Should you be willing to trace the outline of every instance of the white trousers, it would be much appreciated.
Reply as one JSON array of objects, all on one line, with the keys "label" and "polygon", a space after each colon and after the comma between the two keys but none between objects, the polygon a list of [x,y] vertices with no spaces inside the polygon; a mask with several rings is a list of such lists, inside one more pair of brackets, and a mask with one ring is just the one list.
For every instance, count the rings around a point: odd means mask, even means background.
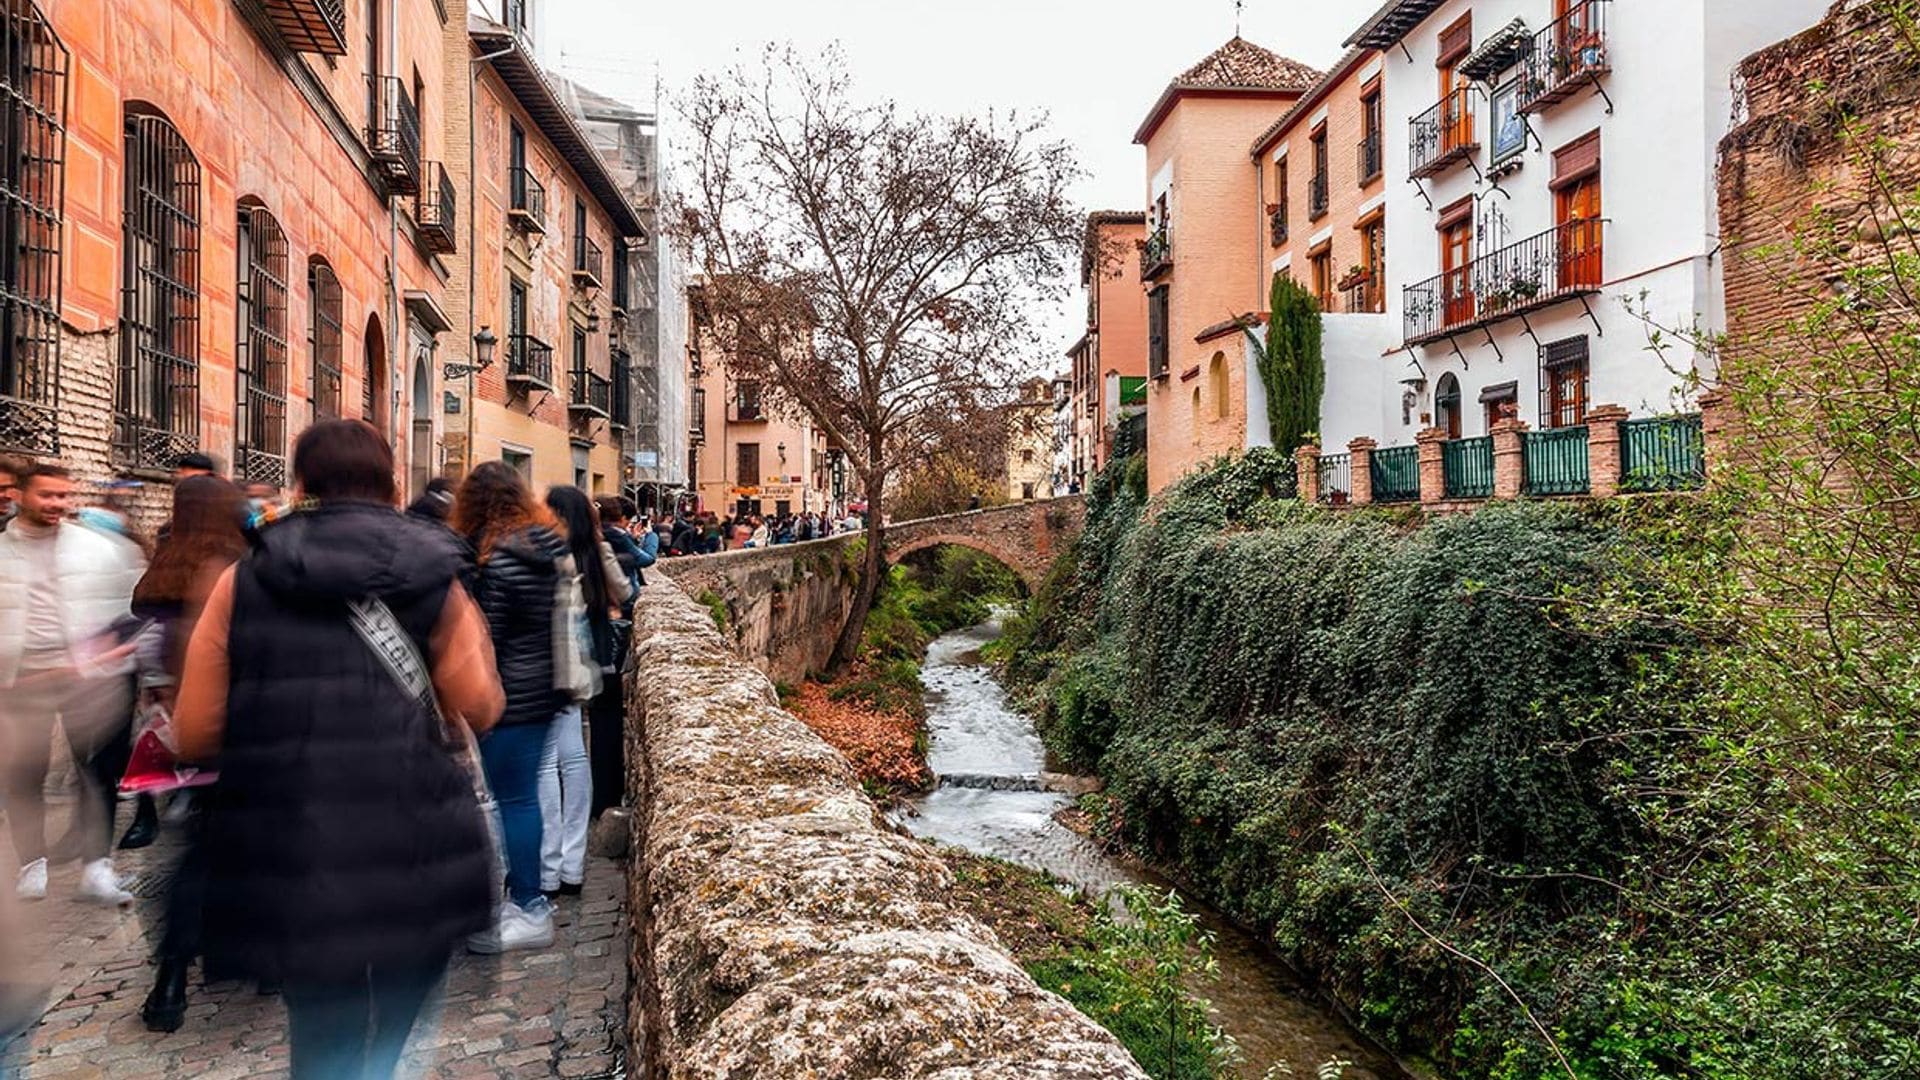
[{"label": "white trousers", "polygon": [[580,707],[575,704],[559,713],[550,725],[540,766],[538,793],[542,816],[541,889],[551,891],[564,884],[581,884],[584,879],[584,863],[591,809],[591,772]]}]

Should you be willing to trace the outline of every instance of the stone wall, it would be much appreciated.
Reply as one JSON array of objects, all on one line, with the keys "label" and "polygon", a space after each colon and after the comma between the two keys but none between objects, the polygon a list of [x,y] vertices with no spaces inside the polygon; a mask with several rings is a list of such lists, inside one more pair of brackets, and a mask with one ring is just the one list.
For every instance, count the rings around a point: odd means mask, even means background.
[{"label": "stone wall", "polygon": [[[942,861],[885,823],[842,757],[782,709],[767,678],[736,658],[707,612],[663,574],[655,574],[640,599],[629,688],[629,790],[637,812],[629,897],[634,924],[629,1025],[636,1075],[646,1080],[804,1076],[1128,1080],[1145,1076],[1109,1034],[1030,980],[987,928],[947,902],[954,883]],[[687,580],[719,581],[702,570]]]},{"label": "stone wall", "polygon": [[859,570],[848,549],[857,536],[849,535],[805,543],[727,552],[716,555],[663,560],[647,571],[650,582],[663,577],[678,582],[685,594],[711,610],[710,623],[720,608],[725,610],[723,633],[735,652],[777,682],[796,683],[825,667],[851,604]]}]

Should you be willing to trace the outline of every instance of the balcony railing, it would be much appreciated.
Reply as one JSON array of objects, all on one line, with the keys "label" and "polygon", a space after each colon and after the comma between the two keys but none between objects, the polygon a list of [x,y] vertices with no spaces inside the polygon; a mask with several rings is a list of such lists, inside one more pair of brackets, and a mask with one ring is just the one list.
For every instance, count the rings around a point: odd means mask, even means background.
[{"label": "balcony railing", "polygon": [[1409,176],[1417,179],[1436,175],[1452,165],[1473,155],[1479,149],[1471,87],[1461,87],[1450,92],[1431,108],[1410,120]]},{"label": "balcony railing", "polygon": [[1590,489],[1590,475],[1587,426],[1581,425],[1525,432],[1521,436],[1524,476],[1522,491],[1525,495],[1546,496],[1586,494]]},{"label": "balcony railing", "polygon": [[457,211],[456,190],[451,177],[440,162],[424,162],[425,181],[416,202],[415,221],[422,242],[429,250],[440,253],[451,253],[457,250]]},{"label": "balcony railing", "polygon": [[1331,506],[1344,506],[1350,504],[1352,495],[1351,454],[1341,453],[1320,456],[1318,462],[1319,481],[1318,496],[1320,503]]},{"label": "balcony railing", "polygon": [[576,368],[570,372],[569,413],[576,416],[607,418],[611,416],[611,382],[607,377],[588,370]]},{"label": "balcony railing", "polygon": [[417,108],[401,80],[393,76],[371,76],[374,109],[367,135],[368,150],[391,192],[405,195],[419,193],[422,173],[420,124]]},{"label": "balcony railing", "polygon": [[728,422],[741,423],[755,423],[769,420],[764,407],[759,400],[741,400],[737,398],[728,404]]},{"label": "balcony railing", "polygon": [[552,346],[529,334],[509,334],[506,379],[509,385],[524,389],[535,388],[549,392],[553,391]]},{"label": "balcony railing", "polygon": [[1376,275],[1350,285],[1341,290],[1343,295],[1343,310],[1349,313],[1381,313],[1385,311],[1384,290]]},{"label": "balcony railing", "polygon": [[1476,258],[1465,265],[1404,289],[1405,331],[1408,344],[1417,344],[1526,313],[1569,298],[1597,291],[1603,282],[1603,236],[1606,219],[1586,219],[1567,223]]},{"label": "balcony railing", "polygon": [[1270,233],[1272,246],[1278,247],[1287,243],[1289,236],[1289,226],[1286,212],[1283,208],[1272,212],[1269,216]]},{"label": "balcony railing", "polygon": [[1491,435],[1449,440],[1441,445],[1445,497],[1449,499],[1489,499],[1494,494],[1494,449]]},{"label": "balcony railing", "polygon": [[1622,421],[1620,426],[1621,442],[1621,491],[1644,492],[1682,490],[1702,487],[1706,481],[1701,417],[1698,413]]},{"label": "balcony railing", "polygon": [[1563,101],[1582,87],[1595,84],[1610,71],[1606,25],[1609,0],[1584,0],[1571,7],[1565,15],[1536,34],[1523,66],[1518,108],[1522,112],[1537,112]]},{"label": "balcony railing", "polygon": [[1418,446],[1403,446],[1375,450],[1371,455],[1372,499],[1381,503],[1418,501],[1420,497],[1419,450]]},{"label": "balcony railing", "polygon": [[622,358],[622,354],[616,351],[612,367],[610,405],[610,422],[613,427],[623,429],[632,426],[632,370],[630,362]]},{"label": "balcony railing", "polygon": [[1163,226],[1148,237],[1141,251],[1141,275],[1144,280],[1152,280],[1172,267],[1173,261],[1173,246],[1170,231]]},{"label": "balcony railing", "polygon": [[574,283],[579,287],[601,288],[604,272],[604,255],[601,248],[588,237],[582,235],[575,238],[574,264],[572,274]]},{"label": "balcony railing", "polygon": [[295,52],[334,56],[347,56],[346,25],[344,0],[265,0],[262,5],[269,20],[290,49]]},{"label": "balcony railing", "polygon": [[1327,213],[1329,206],[1329,181],[1326,172],[1320,172],[1311,177],[1309,182],[1308,197],[1309,220],[1315,220]]},{"label": "balcony railing", "polygon": [[689,428],[690,440],[696,445],[703,443],[705,438],[706,390],[696,388],[692,393]]},{"label": "balcony railing", "polygon": [[511,223],[523,232],[544,235],[546,214],[544,187],[524,165],[510,168],[509,177],[509,218]]},{"label": "balcony railing", "polygon": [[1383,141],[1381,132],[1376,130],[1364,136],[1356,146],[1357,174],[1360,184],[1364,185],[1381,174],[1383,170]]}]

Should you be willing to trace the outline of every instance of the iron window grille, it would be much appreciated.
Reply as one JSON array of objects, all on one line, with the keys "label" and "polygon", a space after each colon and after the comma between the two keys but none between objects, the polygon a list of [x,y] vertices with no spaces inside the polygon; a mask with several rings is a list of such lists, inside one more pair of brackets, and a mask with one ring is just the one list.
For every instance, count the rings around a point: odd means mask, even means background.
[{"label": "iron window grille", "polygon": [[68,51],[32,0],[9,0],[0,33],[5,68],[0,70],[0,214],[0,448],[44,455],[59,452],[58,395],[59,388],[61,279],[60,274]]},{"label": "iron window grille", "polygon": [[706,390],[696,388],[692,393],[689,429],[690,438],[696,445],[704,440],[706,430]]},{"label": "iron window grille", "polygon": [[422,170],[420,124],[417,107],[400,78],[393,76],[375,75],[369,77],[373,85],[371,94],[373,109],[367,133],[367,147],[391,191],[396,194],[415,194],[420,191]]},{"label": "iron window grille", "polygon": [[312,385],[310,396],[315,420],[340,417],[343,404],[342,349],[343,345],[342,296],[338,281],[330,267],[323,263],[315,262],[309,265],[308,278],[310,312],[309,329],[309,347],[312,360]]},{"label": "iron window grille", "polygon": [[633,411],[631,406],[633,373],[630,354],[623,347],[615,346],[611,354],[611,366],[610,419],[613,426],[623,429],[631,428]]},{"label": "iron window grille", "polygon": [[1163,287],[1148,293],[1149,351],[1149,374],[1152,379],[1164,378],[1168,375],[1169,357],[1168,327],[1169,317],[1169,290]]},{"label": "iron window grille", "polygon": [[117,463],[129,468],[165,469],[179,456],[199,449],[199,298],[198,294],[200,166],[179,132],[161,116],[136,114],[126,120],[120,355],[116,380],[113,455]]},{"label": "iron window grille", "polygon": [[240,481],[284,486],[286,478],[288,359],[288,245],[283,231],[267,209],[243,206],[238,213],[239,274],[237,284],[236,422],[235,475]]},{"label": "iron window grille", "polygon": [[545,189],[526,166],[511,167],[509,179],[510,197],[509,215],[515,225],[525,232],[534,233],[545,233]]},{"label": "iron window grille", "polygon": [[508,348],[507,382],[524,390],[531,388],[551,392],[554,388],[552,370],[552,345],[523,332],[509,335]]},{"label": "iron window grille", "polygon": [[1545,343],[1539,350],[1540,372],[1539,386],[1541,424],[1543,428],[1560,428],[1584,425],[1589,395],[1589,342],[1585,335]]},{"label": "iron window grille", "polygon": [[416,202],[415,221],[423,244],[430,251],[445,254],[457,251],[457,196],[452,177],[441,162],[424,162],[424,180]]},{"label": "iron window grille", "polygon": [[752,422],[766,419],[762,399],[762,393],[760,383],[754,380],[743,380],[736,384],[733,415],[731,419],[737,422]]}]

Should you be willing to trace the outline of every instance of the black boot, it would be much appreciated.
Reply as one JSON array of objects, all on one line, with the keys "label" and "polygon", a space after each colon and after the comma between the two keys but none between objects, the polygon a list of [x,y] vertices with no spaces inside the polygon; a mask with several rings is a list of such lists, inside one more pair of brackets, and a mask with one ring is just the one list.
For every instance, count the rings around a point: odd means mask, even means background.
[{"label": "black boot", "polygon": [[134,850],[150,845],[157,836],[159,829],[158,813],[153,797],[141,794],[138,798],[134,820],[120,840],[118,846],[121,850]]},{"label": "black boot", "polygon": [[168,1034],[182,1027],[187,1002],[186,992],[189,961],[164,957],[159,964],[154,986],[142,1006],[141,1015],[147,1030]]}]

